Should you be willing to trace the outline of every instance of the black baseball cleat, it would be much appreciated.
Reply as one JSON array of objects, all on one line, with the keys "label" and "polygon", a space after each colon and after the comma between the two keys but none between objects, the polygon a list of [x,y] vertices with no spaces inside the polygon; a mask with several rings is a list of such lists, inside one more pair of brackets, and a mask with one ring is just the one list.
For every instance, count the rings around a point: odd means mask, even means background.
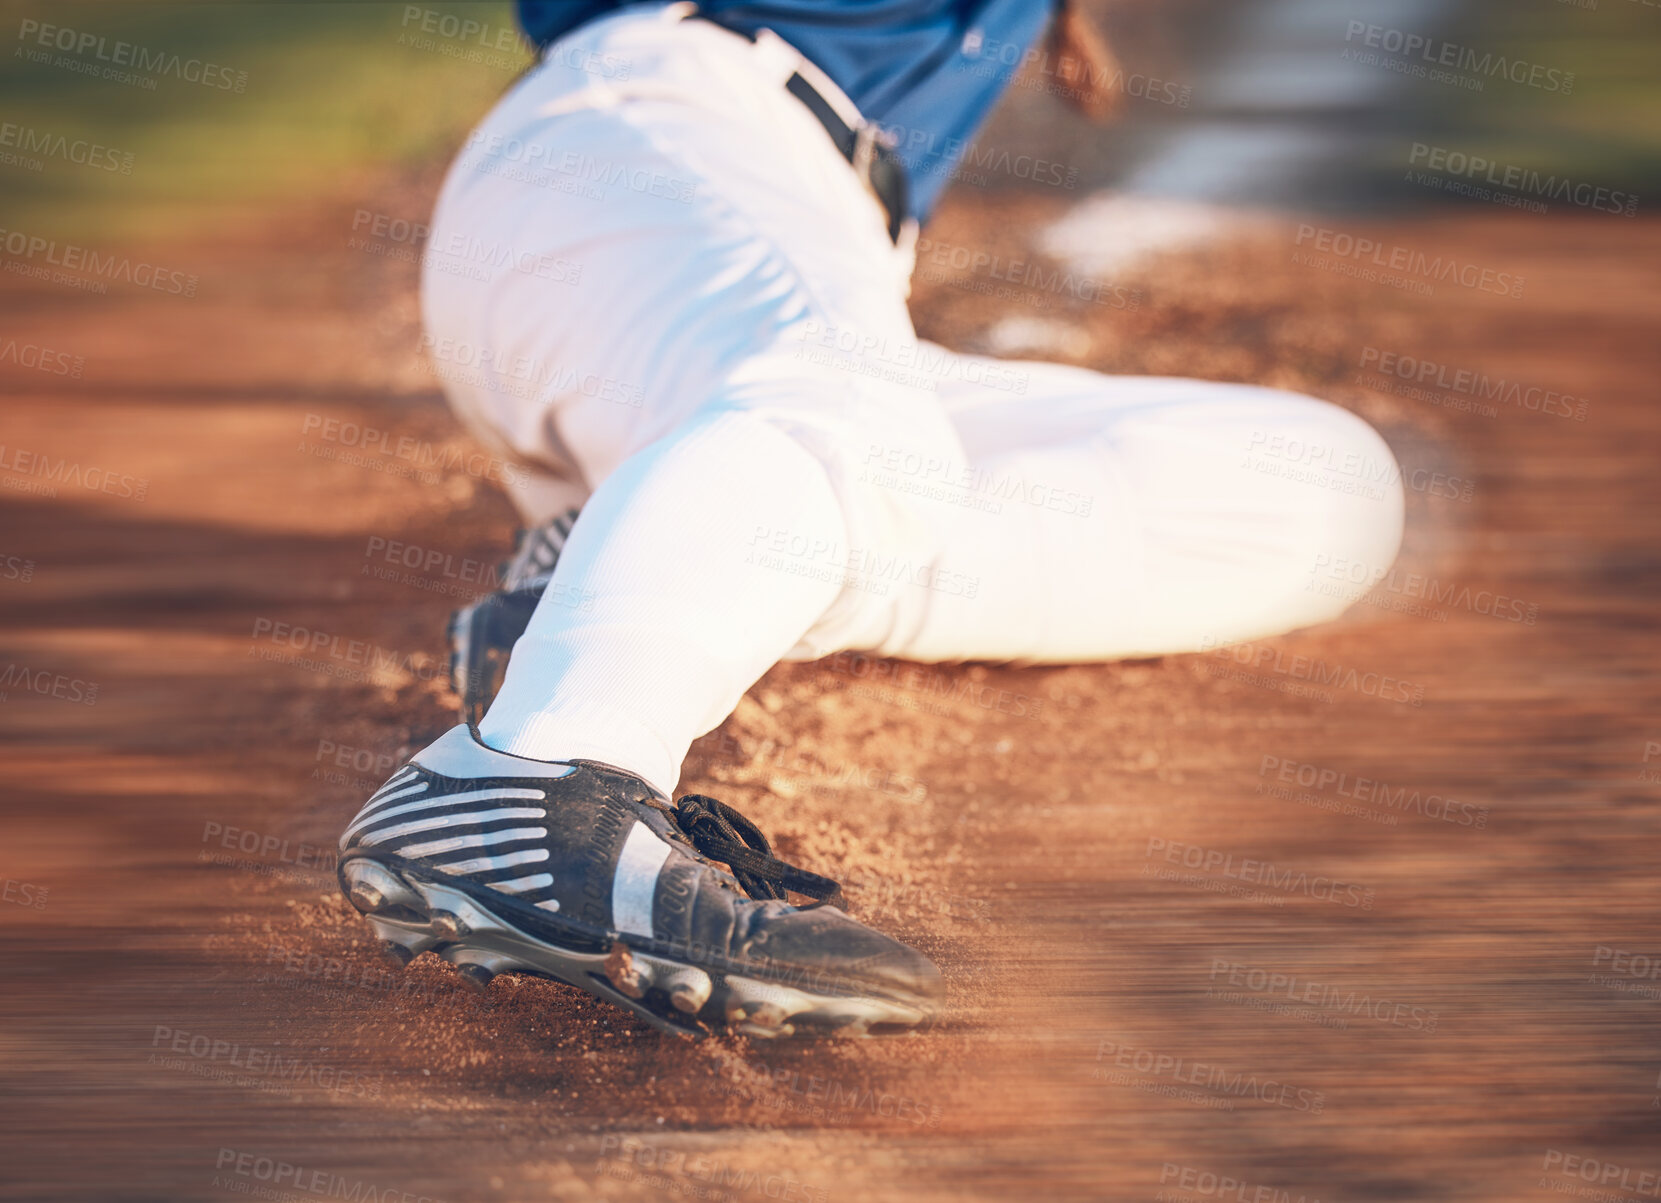
[{"label": "black baseball cleat", "polygon": [[461,700],[463,718],[476,727],[501,684],[512,647],[522,635],[551,580],[555,566],[580,512],[573,508],[536,527],[519,531],[515,554],[499,569],[500,589],[452,613],[448,629],[452,686]]},{"label": "black baseball cleat", "polygon": [[[592,761],[543,762],[494,751],[458,725],[413,758],[371,798],[343,834],[338,874],[342,889],[400,965],[429,948],[453,964],[466,983],[482,990],[498,972],[530,973],[560,980],[633,1012],[660,1029],[697,1037],[722,1027],[763,1038],[815,1033],[855,1036],[917,1027],[936,1015],[944,992],[939,972],[927,957],[847,916],[836,883],[778,861],[755,826],[721,802],[693,794],[674,803],[632,774]],[[799,907],[786,901],[787,890],[819,901]]]}]

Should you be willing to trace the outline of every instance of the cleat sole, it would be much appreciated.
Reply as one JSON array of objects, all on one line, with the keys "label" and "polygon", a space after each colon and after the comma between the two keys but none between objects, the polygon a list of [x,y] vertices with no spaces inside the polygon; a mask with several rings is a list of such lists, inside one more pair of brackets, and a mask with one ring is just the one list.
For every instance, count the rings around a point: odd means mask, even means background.
[{"label": "cleat sole", "polygon": [[628,1010],[661,1031],[693,1038],[708,1036],[724,1022],[730,1031],[766,1040],[802,1034],[861,1037],[876,1029],[914,1029],[932,1018],[925,1006],[880,997],[822,994],[711,966],[691,964],[631,946],[614,937],[604,951],[564,947],[530,933],[483,906],[460,885],[397,870],[361,856],[340,867],[341,880],[356,907],[369,886],[380,894],[380,906],[365,916],[389,955],[403,965],[430,948],[455,965],[464,985],[481,992],[501,973],[522,973],[561,981]]},{"label": "cleat sole", "polygon": [[439,910],[431,913],[429,921],[433,931],[441,937],[448,940],[457,940],[471,933],[466,922],[453,912]]}]

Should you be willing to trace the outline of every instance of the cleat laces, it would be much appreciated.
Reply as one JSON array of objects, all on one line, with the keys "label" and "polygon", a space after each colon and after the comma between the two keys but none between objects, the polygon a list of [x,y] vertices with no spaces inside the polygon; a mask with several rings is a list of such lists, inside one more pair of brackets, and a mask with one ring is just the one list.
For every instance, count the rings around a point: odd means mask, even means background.
[{"label": "cleat laces", "polygon": [[671,817],[699,853],[729,866],[735,879],[751,898],[785,900],[787,890],[816,900],[813,905],[846,906],[838,882],[774,858],[769,841],[754,823],[730,805],[703,795],[688,795],[678,799]]}]

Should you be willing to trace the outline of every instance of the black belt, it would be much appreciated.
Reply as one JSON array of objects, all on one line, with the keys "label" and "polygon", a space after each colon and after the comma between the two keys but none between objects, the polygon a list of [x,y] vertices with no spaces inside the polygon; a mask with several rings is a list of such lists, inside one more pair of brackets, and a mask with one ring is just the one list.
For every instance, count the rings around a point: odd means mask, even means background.
[{"label": "black belt", "polygon": [[[884,208],[888,218],[888,231],[892,240],[899,240],[908,213],[908,184],[905,166],[893,150],[880,140],[878,128],[870,122],[857,129],[849,125],[808,79],[798,72],[791,75],[785,82],[785,89],[803,103],[824,128],[843,157],[850,163],[859,179]],[[736,29],[712,16],[694,12],[687,18],[708,21],[754,42],[754,35],[742,29]]]}]

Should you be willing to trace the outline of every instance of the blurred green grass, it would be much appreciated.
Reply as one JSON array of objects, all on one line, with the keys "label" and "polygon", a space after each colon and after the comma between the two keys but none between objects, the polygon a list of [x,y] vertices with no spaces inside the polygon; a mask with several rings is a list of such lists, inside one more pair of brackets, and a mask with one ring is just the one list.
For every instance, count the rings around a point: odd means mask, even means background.
[{"label": "blurred green grass", "polygon": [[[35,154],[41,168],[0,161],[0,225],[50,236],[107,242],[179,237],[281,211],[310,196],[348,194],[386,171],[442,162],[530,59],[515,37],[510,0],[268,3],[249,0],[0,0],[0,122],[50,138],[87,139],[133,157],[131,175]],[[1390,119],[1427,140],[1548,172],[1558,171],[1651,195],[1661,186],[1661,10],[1636,0],[1595,0],[1595,10],[1558,0],[1472,0],[1453,9],[1446,37],[1466,45],[1576,73],[1571,94],[1490,81],[1480,94],[1426,84]],[[156,90],[144,90],[24,57],[39,46],[19,34],[29,20],[247,72],[241,93],[195,84],[158,71]],[[1168,40],[1191,44],[1214,4],[1200,3],[1163,12]],[[467,20],[484,31],[485,46],[422,27]],[[1401,169],[1394,159],[1364,185],[1384,198]],[[1415,188],[1413,200],[1442,199]]]},{"label": "blurred green grass", "polygon": [[1661,7],[1638,0],[1593,0],[1594,9],[1559,0],[1519,3],[1483,0],[1461,7],[1447,38],[1478,50],[1574,74],[1573,88],[1566,93],[1490,80],[1481,93],[1459,93],[1457,99],[1433,84],[1421,94],[1420,115],[1425,127],[1496,159],[1653,193],[1661,181]]},{"label": "blurred green grass", "polygon": [[[504,0],[476,3],[131,3],[32,0],[0,6],[0,120],[48,136],[91,140],[133,157],[131,174],[80,165],[58,156],[30,155],[42,168],[0,163],[0,223],[16,229],[104,241],[171,237],[241,220],[305,196],[343,189],[376,173],[445,157],[530,59],[514,38],[511,5]],[[24,49],[42,51],[34,37],[19,37],[30,20],[104,38],[106,50],[118,40],[248,73],[242,93],[185,81],[166,71],[141,72],[159,81],[153,92],[24,58]],[[449,16],[484,25],[489,49],[419,28]],[[487,59],[481,63],[408,43],[412,37],[454,50],[469,47]],[[79,61],[98,62],[90,50]]]}]

